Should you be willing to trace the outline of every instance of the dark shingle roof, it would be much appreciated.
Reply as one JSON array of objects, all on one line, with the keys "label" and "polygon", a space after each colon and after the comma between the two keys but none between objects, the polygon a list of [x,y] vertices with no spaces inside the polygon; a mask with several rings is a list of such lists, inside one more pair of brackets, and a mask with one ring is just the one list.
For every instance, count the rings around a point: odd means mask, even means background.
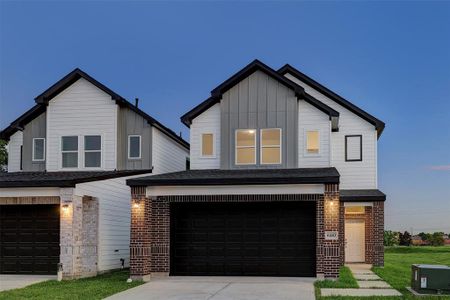
[{"label": "dark shingle roof", "polygon": [[357,202],[378,201],[384,201],[386,200],[386,196],[384,193],[377,189],[370,189],[352,190],[348,190],[342,189],[344,190],[340,190],[340,199],[345,202]]},{"label": "dark shingle roof", "polygon": [[190,170],[131,179],[127,180],[127,184],[131,186],[152,186],[185,185],[234,185],[257,184],[296,184],[335,183],[339,183],[339,172],[334,168],[298,168],[296,169],[249,169],[227,170],[212,169],[204,170]]},{"label": "dark shingle roof", "polygon": [[152,170],[123,170],[121,171],[72,171],[50,172],[22,172],[0,173],[0,188],[17,187],[73,187],[77,184],[86,182],[110,179],[115,178],[143,174],[152,172]]}]

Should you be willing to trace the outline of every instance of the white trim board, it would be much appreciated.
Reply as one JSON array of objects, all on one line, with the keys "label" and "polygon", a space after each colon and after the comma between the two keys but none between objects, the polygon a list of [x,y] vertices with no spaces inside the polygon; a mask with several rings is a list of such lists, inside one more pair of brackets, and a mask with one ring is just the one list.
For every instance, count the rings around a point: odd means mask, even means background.
[{"label": "white trim board", "polygon": [[245,194],[249,195],[254,194],[324,194],[324,184],[292,184],[290,185],[237,185],[191,186],[150,186],[146,188],[146,196],[164,196],[187,195],[238,195]]},{"label": "white trim board", "polygon": [[0,188],[0,197],[24,197],[45,196],[60,196],[60,188],[58,187],[17,187],[13,188]]},{"label": "white trim board", "polygon": [[369,207],[373,206],[373,202],[344,202],[344,207],[348,207],[363,206],[371,206]]}]

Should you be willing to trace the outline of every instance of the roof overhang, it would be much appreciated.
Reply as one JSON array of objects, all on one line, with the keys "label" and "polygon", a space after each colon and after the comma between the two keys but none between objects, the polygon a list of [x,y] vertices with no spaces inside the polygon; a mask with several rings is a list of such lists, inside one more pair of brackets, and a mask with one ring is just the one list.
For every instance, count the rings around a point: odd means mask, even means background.
[{"label": "roof overhang", "polygon": [[299,168],[297,169],[246,169],[224,170],[217,169],[201,170],[190,170],[179,172],[156,175],[130,179],[126,181],[129,186],[191,186],[234,185],[250,185],[303,184],[339,184],[339,172],[334,168]]},{"label": "roof overhang", "polygon": [[279,69],[278,73],[284,76],[287,72],[299,80],[307,84],[324,95],[365,120],[375,126],[376,131],[379,139],[385,127],[385,123],[355,105],[332,91],[298,70],[288,64]]},{"label": "roof overhang", "polygon": [[132,176],[152,173],[152,169],[146,169],[142,170],[133,170],[111,171],[77,171],[33,172],[22,172],[0,173],[0,188],[10,188],[15,187],[19,188],[24,187],[73,187],[77,184],[95,181],[111,179],[115,178]]},{"label": "roof overhang", "polygon": [[386,196],[384,193],[377,189],[366,189],[356,190],[344,189],[339,191],[340,193],[340,200],[343,202],[363,202],[380,201],[384,201],[386,200]]}]

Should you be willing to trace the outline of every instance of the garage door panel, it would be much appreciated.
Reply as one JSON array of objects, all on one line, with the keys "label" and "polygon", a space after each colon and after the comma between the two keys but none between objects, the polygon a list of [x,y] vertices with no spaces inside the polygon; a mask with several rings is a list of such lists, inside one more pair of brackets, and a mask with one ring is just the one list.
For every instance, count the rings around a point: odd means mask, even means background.
[{"label": "garage door panel", "polygon": [[56,267],[59,260],[60,249],[59,242],[59,205],[10,205],[1,207],[0,230],[0,273],[11,274],[56,274]]},{"label": "garage door panel", "polygon": [[254,276],[258,275],[267,276],[315,276],[315,202],[280,202],[276,203],[187,203],[171,205],[171,275],[235,275]]}]

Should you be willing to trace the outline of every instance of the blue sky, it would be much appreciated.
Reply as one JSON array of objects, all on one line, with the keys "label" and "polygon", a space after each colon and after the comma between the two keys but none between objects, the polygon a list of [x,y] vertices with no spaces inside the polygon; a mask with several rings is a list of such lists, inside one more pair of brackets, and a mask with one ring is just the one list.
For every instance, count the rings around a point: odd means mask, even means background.
[{"label": "blue sky", "polygon": [[4,127],[35,103],[32,99],[77,66],[128,99],[140,98],[141,108],[176,131],[188,136],[188,129],[179,122],[179,117],[208,96],[213,88],[252,60],[258,58],[274,68],[289,63],[387,123],[386,129],[379,141],[379,186],[388,196],[386,207],[386,228],[419,231],[450,230],[450,2],[191,2],[67,2],[12,2],[0,1],[0,128]]}]

